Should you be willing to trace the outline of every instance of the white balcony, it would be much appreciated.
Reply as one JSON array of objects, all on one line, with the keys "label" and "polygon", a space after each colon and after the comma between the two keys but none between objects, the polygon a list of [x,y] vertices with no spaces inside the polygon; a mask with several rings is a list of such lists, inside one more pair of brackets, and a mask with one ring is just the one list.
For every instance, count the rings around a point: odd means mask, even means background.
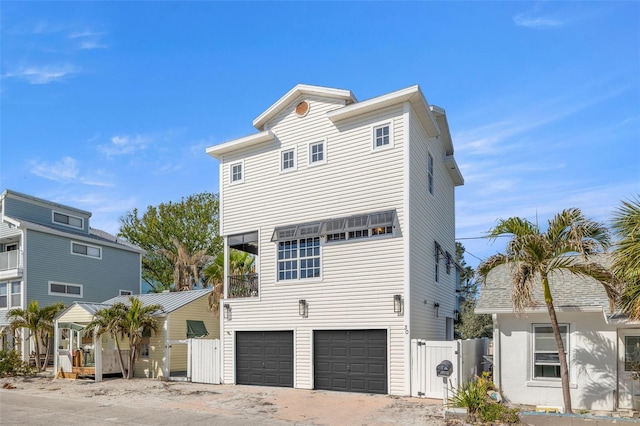
[{"label": "white balcony", "polygon": [[13,250],[9,251],[0,253],[0,279],[5,278],[10,278],[15,277],[22,276],[23,268],[23,250]]}]

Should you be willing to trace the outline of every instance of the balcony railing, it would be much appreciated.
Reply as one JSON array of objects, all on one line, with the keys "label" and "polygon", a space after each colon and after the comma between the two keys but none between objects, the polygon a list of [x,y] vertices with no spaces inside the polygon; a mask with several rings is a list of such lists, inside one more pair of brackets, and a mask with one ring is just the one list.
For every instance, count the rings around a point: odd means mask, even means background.
[{"label": "balcony railing", "polygon": [[246,275],[228,276],[229,283],[228,292],[228,298],[258,297],[258,274],[248,274]]},{"label": "balcony railing", "polygon": [[5,271],[9,270],[18,269],[22,267],[22,250],[14,250],[12,251],[4,252],[0,253],[0,271]]}]

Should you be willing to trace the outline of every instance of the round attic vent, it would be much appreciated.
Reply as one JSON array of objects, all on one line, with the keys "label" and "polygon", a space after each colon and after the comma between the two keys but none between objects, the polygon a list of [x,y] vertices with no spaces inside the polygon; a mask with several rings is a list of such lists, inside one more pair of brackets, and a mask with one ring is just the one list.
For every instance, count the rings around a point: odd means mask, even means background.
[{"label": "round attic vent", "polygon": [[295,112],[298,117],[304,117],[309,111],[310,107],[309,103],[305,100],[298,103],[295,109]]}]

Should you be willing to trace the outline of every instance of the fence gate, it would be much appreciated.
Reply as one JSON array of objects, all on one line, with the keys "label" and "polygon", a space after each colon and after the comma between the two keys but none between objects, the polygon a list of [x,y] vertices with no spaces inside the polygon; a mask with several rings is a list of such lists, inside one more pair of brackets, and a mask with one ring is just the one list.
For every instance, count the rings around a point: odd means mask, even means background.
[{"label": "fence gate", "polygon": [[[484,369],[483,362],[483,356],[487,351],[489,339],[480,339],[445,341],[430,341],[418,339],[411,339],[411,395],[416,397],[437,398],[437,399],[450,397],[451,389],[455,389],[460,384],[465,383]],[[436,375],[436,368],[443,360],[449,360],[452,364],[452,375],[445,379]]]},{"label": "fence gate", "polygon": [[190,377],[192,382],[215,384],[220,384],[220,339],[188,339],[188,377]]}]

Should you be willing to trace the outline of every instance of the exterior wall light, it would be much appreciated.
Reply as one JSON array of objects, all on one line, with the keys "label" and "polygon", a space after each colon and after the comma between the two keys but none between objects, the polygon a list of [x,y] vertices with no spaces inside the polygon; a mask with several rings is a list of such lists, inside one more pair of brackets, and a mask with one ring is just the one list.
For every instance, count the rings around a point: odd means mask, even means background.
[{"label": "exterior wall light", "polygon": [[458,310],[454,310],[454,318],[457,322],[458,321],[460,313]]},{"label": "exterior wall light", "polygon": [[307,318],[308,316],[308,305],[306,300],[302,299],[300,299],[299,302],[299,315],[304,318]]},{"label": "exterior wall light", "polygon": [[230,304],[226,303],[223,305],[224,313],[224,319],[229,320],[231,320],[231,308]]},{"label": "exterior wall light", "polygon": [[398,316],[401,316],[403,312],[403,303],[402,298],[400,294],[396,294],[395,296],[394,294],[394,312],[398,314]]},{"label": "exterior wall light", "polygon": [[439,303],[435,302],[437,303],[434,303],[435,316],[438,317],[439,315],[439,307],[440,307]]}]

